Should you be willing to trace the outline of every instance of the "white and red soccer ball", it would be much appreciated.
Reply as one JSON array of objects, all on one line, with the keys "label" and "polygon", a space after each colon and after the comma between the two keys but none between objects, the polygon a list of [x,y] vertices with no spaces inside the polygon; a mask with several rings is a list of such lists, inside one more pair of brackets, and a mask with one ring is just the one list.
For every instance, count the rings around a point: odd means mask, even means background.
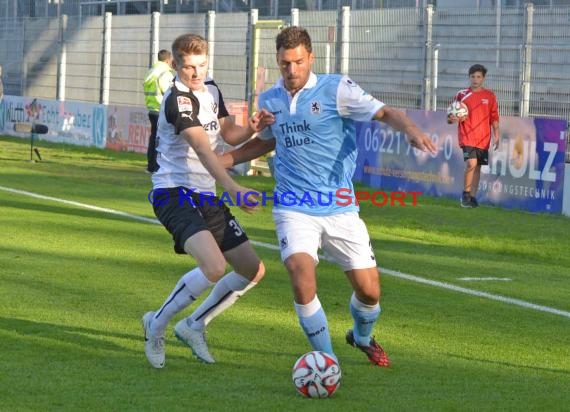
[{"label": "white and red soccer ball", "polygon": [[334,357],[324,352],[316,351],[311,351],[303,355],[298,359],[293,367],[292,376],[294,385],[299,393],[306,397],[313,398],[325,398],[330,396],[336,391],[340,384],[341,375],[341,371],[338,363]]},{"label": "white and red soccer ball", "polygon": [[455,101],[448,107],[447,111],[447,114],[450,115],[457,117],[458,119],[462,119],[467,117],[469,112],[467,107],[465,103],[457,101]]}]

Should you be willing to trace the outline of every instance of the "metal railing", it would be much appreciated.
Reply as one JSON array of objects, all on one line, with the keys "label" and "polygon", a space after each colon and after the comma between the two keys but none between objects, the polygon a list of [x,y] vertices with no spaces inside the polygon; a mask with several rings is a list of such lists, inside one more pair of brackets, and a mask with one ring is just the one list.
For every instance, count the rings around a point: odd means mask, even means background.
[{"label": "metal railing", "polygon": [[[570,13],[570,7],[550,7],[502,8],[499,17],[494,9],[435,9],[429,5],[424,8],[355,10],[345,7],[340,11],[295,11],[282,19],[287,25],[294,21],[307,28],[312,36],[316,60],[314,68],[317,72],[339,72],[348,74],[371,94],[396,107],[435,110],[444,109],[457,91],[468,85],[467,69],[474,63],[484,64],[489,70],[485,85],[494,90],[499,98],[501,115],[570,118],[570,33],[567,29],[567,17]],[[216,13],[212,11],[204,14],[175,14],[82,16],[0,19],[0,65],[4,66],[4,86],[6,94],[128,105],[143,105],[142,79],[159,48],[169,48],[175,36],[191,30],[208,38],[211,44],[211,71],[228,100],[248,100],[252,90],[253,73],[258,75],[263,71],[265,87],[269,87],[278,76],[274,58],[274,31],[268,31],[259,46],[259,67],[251,66],[252,13]]]}]

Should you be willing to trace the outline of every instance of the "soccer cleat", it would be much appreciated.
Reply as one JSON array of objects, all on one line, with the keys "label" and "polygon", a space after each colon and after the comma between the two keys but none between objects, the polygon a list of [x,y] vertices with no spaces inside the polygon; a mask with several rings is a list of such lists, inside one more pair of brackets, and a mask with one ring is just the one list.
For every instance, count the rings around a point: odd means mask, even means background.
[{"label": "soccer cleat", "polygon": [[468,192],[463,192],[460,202],[461,207],[464,208],[472,208],[473,206],[472,198]]},{"label": "soccer cleat", "polygon": [[150,331],[150,325],[154,316],[155,312],[147,312],[142,319],[142,324],[144,332],[145,342],[145,352],[148,362],[155,368],[163,368],[165,364],[165,339],[164,335],[153,335]]},{"label": "soccer cleat", "polygon": [[211,364],[216,362],[209,352],[203,331],[197,331],[190,328],[187,323],[186,319],[183,319],[175,325],[174,332],[175,336],[181,341],[190,347],[195,357],[202,361],[202,362]]},{"label": "soccer cleat", "polygon": [[346,334],[346,342],[350,345],[359,349],[365,353],[372,364],[382,367],[389,367],[391,363],[386,353],[381,346],[377,343],[373,337],[370,340],[369,346],[363,346],[359,345],[355,342],[352,329],[349,329]]},{"label": "soccer cleat", "polygon": [[479,206],[477,201],[475,197],[471,196],[471,207],[475,208]]}]

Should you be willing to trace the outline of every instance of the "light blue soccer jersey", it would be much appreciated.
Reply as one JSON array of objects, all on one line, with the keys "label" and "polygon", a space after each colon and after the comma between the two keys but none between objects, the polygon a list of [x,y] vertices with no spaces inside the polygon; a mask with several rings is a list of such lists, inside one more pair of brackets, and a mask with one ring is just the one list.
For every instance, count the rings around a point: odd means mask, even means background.
[{"label": "light blue soccer jersey", "polygon": [[[365,92],[356,83],[346,76],[338,75],[316,75],[311,73],[307,84],[292,97],[284,87],[282,78],[274,87],[259,95],[258,108],[270,111],[275,117],[275,123],[261,133],[260,138],[265,139],[276,138],[276,155],[274,159],[274,174],[276,182],[274,206],[279,209],[296,211],[318,216],[357,211],[355,203],[352,179],[354,173],[357,154],[355,127],[355,121],[370,121],[374,115],[384,104]],[[341,197],[337,194],[341,188]]]}]

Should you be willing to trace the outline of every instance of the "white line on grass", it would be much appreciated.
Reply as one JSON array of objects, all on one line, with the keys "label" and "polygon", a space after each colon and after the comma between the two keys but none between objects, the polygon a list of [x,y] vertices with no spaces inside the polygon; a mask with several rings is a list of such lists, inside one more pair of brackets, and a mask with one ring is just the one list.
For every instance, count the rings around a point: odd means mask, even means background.
[{"label": "white line on grass", "polygon": [[[480,297],[501,302],[526,308],[570,318],[570,312],[565,311],[520,300],[470,289],[439,281],[432,280],[400,272],[380,267],[379,270],[383,274],[418,283],[450,290],[468,295]],[[63,199],[39,194],[31,192],[0,186],[0,190],[44,200],[52,201],[91,210],[128,218],[134,220],[156,224],[160,223],[155,219],[149,218],[111,209]],[[251,243],[257,246],[278,251],[279,247],[276,245],[252,240]]]},{"label": "white line on grass", "polygon": [[105,213],[125,217],[131,219],[150,223],[159,224],[157,220],[153,218],[149,218],[141,216],[133,215],[125,212],[119,211],[112,209],[100,207],[83,203],[43,195],[31,192],[14,189],[2,186],[0,186],[0,190],[27,196],[43,200],[47,200],[65,204],[91,210],[97,211]]},{"label": "white line on grass", "polygon": [[489,277],[462,277],[457,279],[467,281],[510,281],[513,279],[509,278]]}]

